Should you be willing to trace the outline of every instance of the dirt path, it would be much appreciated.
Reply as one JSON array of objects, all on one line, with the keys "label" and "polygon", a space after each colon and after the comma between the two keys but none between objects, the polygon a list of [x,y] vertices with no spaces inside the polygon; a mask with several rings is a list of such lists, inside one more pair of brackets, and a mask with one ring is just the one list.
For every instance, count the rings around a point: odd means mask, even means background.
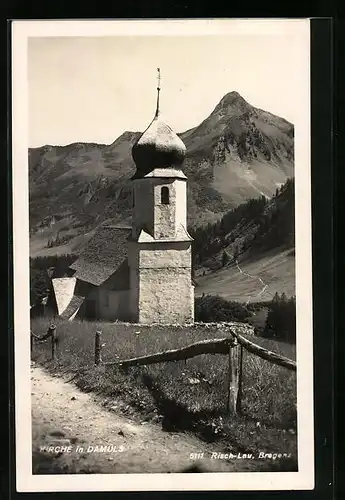
[{"label": "dirt path", "polygon": [[[158,424],[146,423],[142,425],[122,415],[104,409],[95,400],[95,396],[81,392],[72,383],[53,377],[38,367],[31,367],[32,395],[33,473],[106,473],[181,472],[195,465],[200,466],[202,471],[229,471],[244,470],[243,460],[210,460],[211,452],[222,451],[218,446],[206,444],[194,436],[183,433],[164,432]],[[190,453],[205,453],[201,460],[190,459]],[[108,447],[105,451],[96,447]]]}]

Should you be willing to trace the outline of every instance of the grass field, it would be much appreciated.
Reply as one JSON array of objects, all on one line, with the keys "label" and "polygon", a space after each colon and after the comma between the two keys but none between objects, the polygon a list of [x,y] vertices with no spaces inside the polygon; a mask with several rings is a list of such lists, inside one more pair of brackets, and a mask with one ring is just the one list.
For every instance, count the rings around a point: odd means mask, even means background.
[{"label": "grass field", "polygon": [[[195,295],[200,296],[203,294],[218,295],[227,300],[241,302],[270,301],[276,292],[280,294],[284,292],[289,297],[295,294],[295,258],[291,254],[291,250],[286,250],[279,252],[270,252],[258,259],[241,263],[242,274],[236,266],[226,267],[214,272],[196,278],[198,286],[195,289]],[[257,278],[261,278],[267,287],[262,294],[263,288],[262,282]]]},{"label": "grass field", "polygon": [[[225,450],[243,452],[291,453],[291,459],[282,461],[279,466],[281,470],[297,470],[296,407],[296,374],[244,351],[243,369],[242,411],[238,416],[229,416],[226,411],[227,400],[228,366],[227,356],[218,355],[201,355],[186,361],[154,364],[148,366],[128,368],[126,372],[119,369],[94,366],[94,338],[96,330],[101,330],[102,354],[103,361],[110,361],[154,353],[162,350],[181,347],[200,340],[226,337],[225,329],[200,324],[189,327],[173,327],[126,325],[120,323],[66,322],[54,319],[57,329],[58,340],[57,361],[51,362],[50,342],[34,344],[32,359],[57,374],[68,373],[75,374],[75,383],[82,390],[95,392],[102,398],[104,406],[118,408],[138,419],[159,422],[165,430],[194,432],[206,441],[223,441]],[[260,338],[255,336],[255,343],[295,360],[295,346]],[[32,331],[39,335],[44,334],[50,322],[49,318],[39,318],[32,321]]]}]

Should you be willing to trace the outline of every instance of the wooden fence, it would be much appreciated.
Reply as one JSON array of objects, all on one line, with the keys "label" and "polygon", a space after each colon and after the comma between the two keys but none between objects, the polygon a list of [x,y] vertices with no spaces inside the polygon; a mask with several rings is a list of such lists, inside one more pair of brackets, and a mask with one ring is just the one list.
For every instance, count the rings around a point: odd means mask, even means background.
[{"label": "wooden fence", "polygon": [[[101,354],[102,345],[101,342],[101,331],[95,332],[95,341],[94,364],[109,367],[118,367],[124,369],[135,366],[142,366],[164,362],[174,362],[188,359],[203,354],[219,354],[228,356],[229,376],[227,406],[229,414],[237,413],[240,410],[241,398],[243,359],[243,349],[269,362],[283,367],[289,370],[296,372],[296,362],[274,352],[268,350],[250,341],[230,328],[230,337],[200,341],[178,349],[168,350],[144,356],[122,360],[118,360],[110,362],[103,362]],[[31,350],[33,340],[44,341],[51,339],[51,345],[52,361],[56,356],[56,349],[58,341],[56,333],[56,325],[51,325],[48,329],[46,334],[42,336],[34,335],[31,331]]]},{"label": "wooden fence", "polygon": [[42,336],[35,335],[31,330],[30,335],[31,350],[32,352],[33,346],[33,341],[35,340],[39,342],[44,342],[48,340],[49,338],[51,341],[51,354],[52,360],[55,360],[56,355],[56,351],[58,340],[57,338],[56,327],[53,323],[48,328],[47,333]]}]

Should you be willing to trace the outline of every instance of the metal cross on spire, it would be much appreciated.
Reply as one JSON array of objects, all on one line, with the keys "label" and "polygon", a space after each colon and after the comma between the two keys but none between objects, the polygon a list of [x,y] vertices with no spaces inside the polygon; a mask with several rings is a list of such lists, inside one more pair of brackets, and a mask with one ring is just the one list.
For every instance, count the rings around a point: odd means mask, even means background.
[{"label": "metal cross on spire", "polygon": [[158,73],[157,77],[158,83],[158,90],[160,90],[160,80],[161,82],[160,68],[157,68],[157,73]]},{"label": "metal cross on spire", "polygon": [[159,114],[159,101],[160,87],[161,77],[160,72],[160,68],[157,68],[157,101],[156,112],[155,116],[156,118]]}]

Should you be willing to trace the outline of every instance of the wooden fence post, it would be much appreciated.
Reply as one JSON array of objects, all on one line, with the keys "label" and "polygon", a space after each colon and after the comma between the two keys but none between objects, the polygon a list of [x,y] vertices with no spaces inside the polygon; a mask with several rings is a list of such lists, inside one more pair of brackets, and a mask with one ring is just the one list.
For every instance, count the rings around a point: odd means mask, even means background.
[{"label": "wooden fence post", "polygon": [[242,393],[243,371],[243,346],[239,344],[239,385],[237,401],[237,413],[241,413]]},{"label": "wooden fence post", "polygon": [[240,351],[241,347],[235,338],[234,341],[229,344],[229,377],[228,398],[228,402],[227,409],[230,414],[236,414],[238,409],[238,401],[240,382]]},{"label": "wooden fence post", "polygon": [[55,360],[56,354],[57,337],[56,336],[56,327],[52,328],[53,327],[50,327],[51,331],[51,340],[52,356],[52,360]]},{"label": "wooden fence post", "polygon": [[95,365],[99,365],[101,362],[101,343],[100,341],[101,331],[96,331],[95,338]]}]

